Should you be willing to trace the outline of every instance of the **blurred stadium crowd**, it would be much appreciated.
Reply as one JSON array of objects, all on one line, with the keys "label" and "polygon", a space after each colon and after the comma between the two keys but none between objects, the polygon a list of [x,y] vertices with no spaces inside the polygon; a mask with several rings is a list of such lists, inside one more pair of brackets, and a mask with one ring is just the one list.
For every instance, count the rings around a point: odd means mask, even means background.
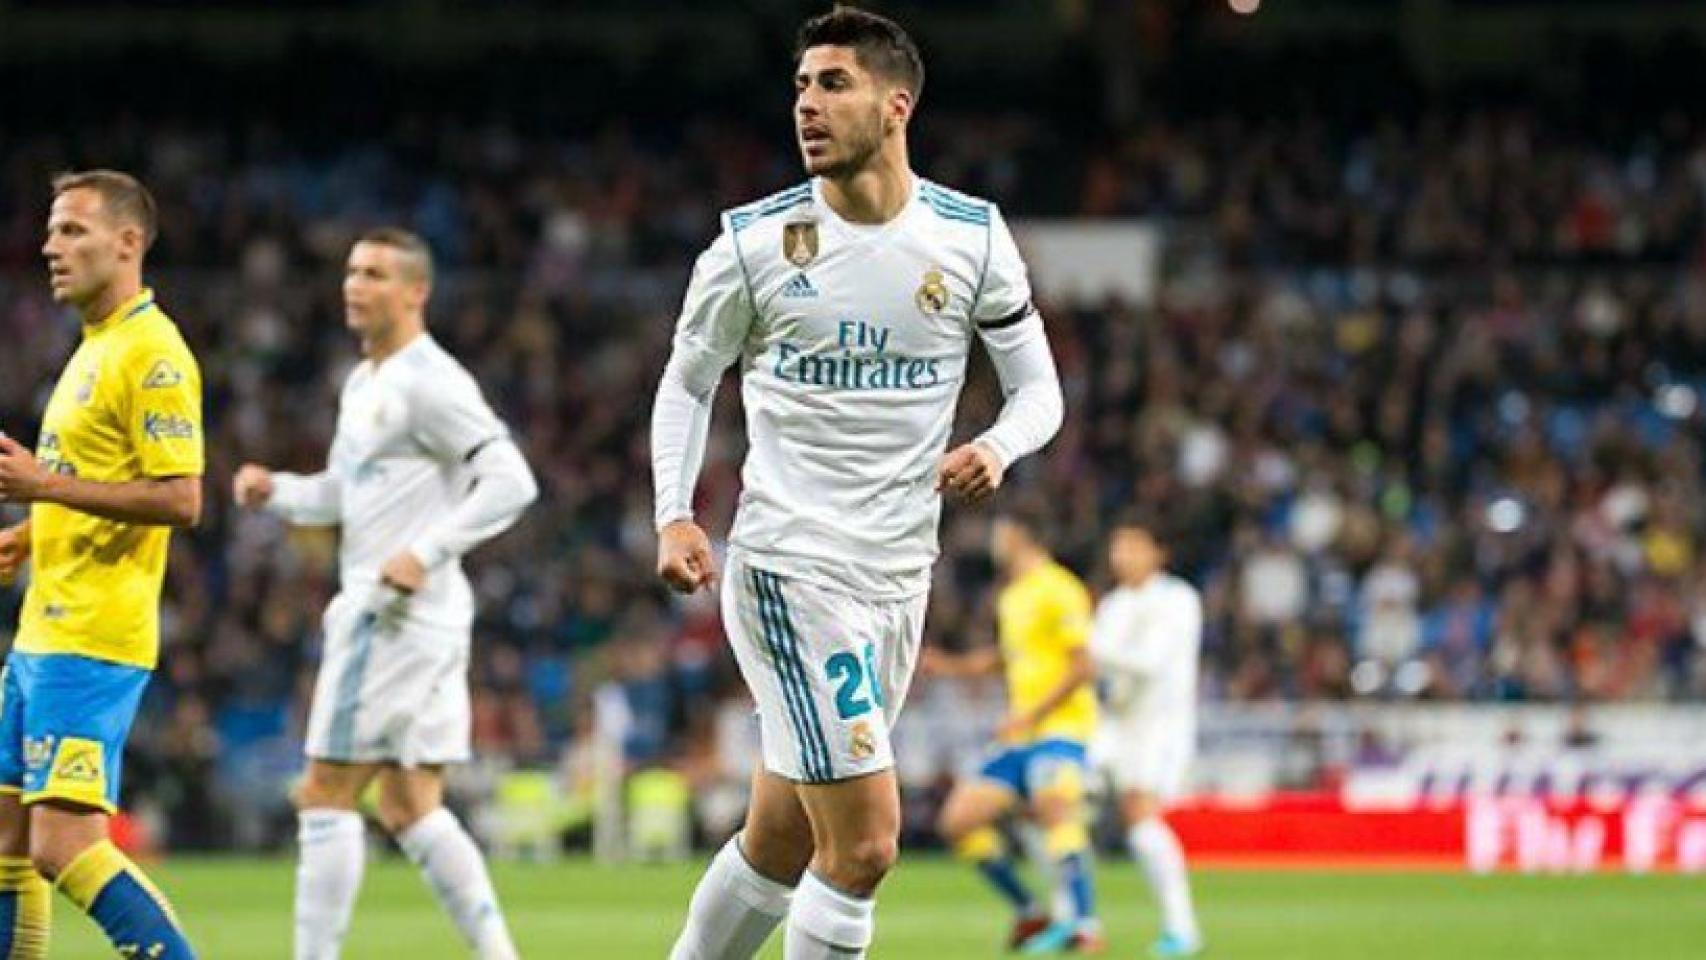
[{"label": "blurred stadium crowd", "polygon": [[[1055,504],[1061,556],[1098,584],[1105,520],[1134,502],[1174,519],[1179,567],[1206,591],[1205,682],[1210,700],[1387,698],[1571,701],[1696,698],[1706,692],[1706,576],[1702,436],[1706,382],[1706,127],[1663,116],[1615,141],[1577,137],[1517,107],[1347,126],[1309,119],[1157,121],[1120,140],[1073,144],[1023,116],[927,116],[919,167],[934,178],[999,200],[1010,216],[1144,216],[1163,224],[1169,237],[1157,303],[1044,303],[1069,402],[1068,425],[1047,454],[1020,469],[1003,496]],[[710,603],[673,601],[654,580],[646,422],[688,265],[714,229],[716,211],[798,180],[793,152],[751,128],[705,119],[664,143],[622,125],[585,138],[547,138],[500,124],[439,127],[410,121],[330,153],[302,154],[277,130],[123,124],[69,141],[47,133],[12,140],[0,160],[0,414],[0,426],[28,439],[77,329],[48,299],[38,252],[49,172],[97,159],[142,174],[163,206],[154,283],[201,357],[207,390],[210,509],[200,530],[178,538],[168,577],[165,655],[132,744],[126,786],[170,812],[178,843],[230,841],[229,810],[281,801],[315,668],[320,610],[334,589],[333,539],[232,510],[224,489],[245,459],[306,471],[322,466],[340,384],[356,353],[340,317],[341,260],[356,230],[382,221],[410,224],[428,236],[445,268],[431,314],[434,334],[469,365],[521,439],[546,492],[519,528],[469,561],[481,600],[474,669],[476,750],[489,759],[548,767],[584,749],[593,691],[619,689],[631,713],[627,760],[715,771],[716,706],[742,694]],[[949,509],[928,642],[967,646],[992,639],[992,572],[983,550],[987,513]],[[741,455],[738,396],[725,388],[700,497],[710,530],[727,530]],[[992,416],[999,397],[986,365],[978,367],[962,405],[963,434]],[[0,631],[15,623],[16,592],[0,594]]]}]

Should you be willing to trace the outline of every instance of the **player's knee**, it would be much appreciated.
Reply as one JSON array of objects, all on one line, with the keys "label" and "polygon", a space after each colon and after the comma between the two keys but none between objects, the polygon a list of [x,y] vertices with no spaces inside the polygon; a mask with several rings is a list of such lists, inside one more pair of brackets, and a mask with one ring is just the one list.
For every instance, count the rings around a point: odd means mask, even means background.
[{"label": "player's knee", "polygon": [[433,812],[438,806],[437,802],[429,803],[420,798],[396,795],[386,791],[380,794],[377,804],[377,812],[382,827],[393,836],[401,833]]},{"label": "player's knee", "polygon": [[836,851],[825,866],[829,881],[838,888],[855,895],[865,896],[873,892],[897,861],[899,850],[898,839],[892,836],[862,838],[846,845],[844,849]]},{"label": "player's knee", "polygon": [[951,845],[957,844],[974,831],[976,825],[972,824],[950,804],[941,811],[936,822],[936,831],[943,841]]},{"label": "player's knee", "polygon": [[55,835],[52,831],[38,830],[32,832],[28,844],[28,856],[35,871],[45,879],[53,881],[72,863],[87,844]]},{"label": "player's knee", "polygon": [[319,777],[310,771],[291,793],[291,798],[297,811],[317,809],[353,810],[357,807],[358,791],[334,779]]},{"label": "player's knee", "polygon": [[1127,825],[1134,827],[1146,821],[1160,817],[1164,806],[1158,794],[1147,791],[1133,791],[1124,796],[1122,804]]},{"label": "player's knee", "polygon": [[808,824],[804,832],[785,829],[773,824],[758,824],[749,822],[743,830],[740,839],[741,852],[755,871],[767,878],[789,886],[796,885],[814,855],[814,847]]}]

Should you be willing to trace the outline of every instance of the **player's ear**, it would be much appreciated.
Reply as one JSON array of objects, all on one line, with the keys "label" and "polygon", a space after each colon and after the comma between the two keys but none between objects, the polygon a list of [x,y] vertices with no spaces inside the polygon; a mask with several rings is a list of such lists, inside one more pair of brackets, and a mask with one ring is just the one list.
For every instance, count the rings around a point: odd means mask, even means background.
[{"label": "player's ear", "polygon": [[145,233],[141,226],[133,223],[122,223],[118,229],[119,249],[120,259],[127,262],[133,262],[140,261],[145,250],[146,244]]},{"label": "player's ear", "polygon": [[890,89],[887,99],[887,116],[890,122],[897,126],[903,126],[909,121],[915,107],[915,103],[912,93],[904,87],[897,86]]}]

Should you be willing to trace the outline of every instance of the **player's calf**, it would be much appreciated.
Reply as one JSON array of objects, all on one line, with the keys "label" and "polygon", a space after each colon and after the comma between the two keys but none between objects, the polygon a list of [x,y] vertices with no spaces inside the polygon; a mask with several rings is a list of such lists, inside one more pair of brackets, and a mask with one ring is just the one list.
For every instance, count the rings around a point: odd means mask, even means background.
[{"label": "player's calf", "polygon": [[193,960],[194,954],[163,894],[130,859],[106,838],[104,813],[64,810],[41,806],[32,812],[31,857],[37,873],[53,880],[55,887],[99,925],[120,955],[175,960]]}]

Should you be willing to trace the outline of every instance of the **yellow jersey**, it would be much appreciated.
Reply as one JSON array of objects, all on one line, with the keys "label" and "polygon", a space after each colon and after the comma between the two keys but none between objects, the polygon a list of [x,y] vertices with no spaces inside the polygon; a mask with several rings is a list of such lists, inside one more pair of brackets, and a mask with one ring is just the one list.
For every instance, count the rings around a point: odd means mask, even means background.
[{"label": "yellow jersey", "polygon": [[[1091,594],[1076,575],[1052,560],[1014,580],[1000,592],[997,605],[999,639],[1004,661],[1010,710],[1015,714],[1031,710],[1052,693],[1067,676],[1076,651],[1088,650],[1093,604]],[[1092,686],[1086,682],[1038,723],[1030,740],[1063,739],[1087,742],[1095,729],[1097,706]]]},{"label": "yellow jersey", "polygon": [[[174,323],[155,304],[152,290],[143,290],[98,323],[84,325],[82,342],[69,360],[46,408],[36,454],[45,468],[91,481],[112,483],[178,476],[200,476],[204,469],[200,370]],[[168,527],[117,522],[50,503],[36,502],[31,509],[32,574],[14,647],[28,653],[67,653],[151,669],[157,661],[160,596],[171,531]]]}]

